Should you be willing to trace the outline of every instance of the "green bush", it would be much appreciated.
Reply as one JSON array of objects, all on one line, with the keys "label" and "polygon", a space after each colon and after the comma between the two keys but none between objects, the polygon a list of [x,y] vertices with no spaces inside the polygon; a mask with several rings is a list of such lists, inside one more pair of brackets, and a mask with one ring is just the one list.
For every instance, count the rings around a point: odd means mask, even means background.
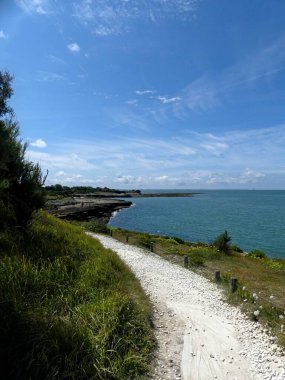
[{"label": "green bush", "polygon": [[188,255],[189,259],[189,265],[194,267],[203,266],[205,263],[205,258],[201,255],[198,253],[192,253]]},{"label": "green bush", "polygon": [[221,251],[221,252],[228,253],[230,249],[230,245],[229,244],[231,240],[231,238],[228,234],[227,230],[225,230],[224,233],[220,234],[215,240],[213,244],[217,247],[217,249]]},{"label": "green bush", "polygon": [[81,226],[92,232],[105,233],[105,234],[109,232],[109,228],[107,227],[105,222],[98,220],[93,220],[95,221],[83,222],[79,224],[83,225]]},{"label": "green bush", "polygon": [[246,255],[246,256],[259,259],[263,259],[267,258],[267,255],[263,251],[255,249],[256,250],[253,250]]},{"label": "green bush", "polygon": [[243,253],[243,251],[239,246],[235,245],[231,245],[230,248],[230,250],[235,252],[242,253]]},{"label": "green bush", "polygon": [[8,102],[13,93],[11,85],[12,78],[8,72],[0,72],[0,230],[4,231],[8,228],[22,228],[26,226],[31,217],[33,212],[43,206],[45,201],[43,187],[45,179],[42,175],[39,165],[31,163],[25,159],[26,144],[23,144],[19,138],[19,128],[14,116],[13,110],[8,106]]}]

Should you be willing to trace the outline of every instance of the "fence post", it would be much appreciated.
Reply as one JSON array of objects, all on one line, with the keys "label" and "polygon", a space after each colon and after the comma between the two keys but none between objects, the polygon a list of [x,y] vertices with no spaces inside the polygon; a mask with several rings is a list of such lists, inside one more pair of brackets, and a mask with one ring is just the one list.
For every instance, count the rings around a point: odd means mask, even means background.
[{"label": "fence post", "polygon": [[150,243],[150,251],[153,252],[153,243]]},{"label": "fence post", "polygon": [[190,257],[186,256],[184,258],[184,267],[187,268],[188,268],[189,262],[189,258]]},{"label": "fence post", "polygon": [[110,228],[109,232],[111,238],[112,236],[112,230]]},{"label": "fence post", "polygon": [[238,282],[237,278],[233,278],[233,276],[230,280],[230,284],[232,293],[236,291],[237,289],[237,280]]},{"label": "fence post", "polygon": [[221,281],[221,274],[219,270],[216,270],[215,273],[215,281],[217,282]]},{"label": "fence post", "polygon": [[125,238],[126,243],[128,243],[129,238],[127,234]]}]

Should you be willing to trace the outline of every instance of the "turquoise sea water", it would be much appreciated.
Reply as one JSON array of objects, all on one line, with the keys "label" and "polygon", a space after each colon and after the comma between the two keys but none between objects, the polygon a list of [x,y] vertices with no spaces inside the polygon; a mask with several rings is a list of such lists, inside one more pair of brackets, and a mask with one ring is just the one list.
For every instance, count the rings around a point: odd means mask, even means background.
[{"label": "turquoise sea water", "polygon": [[[227,229],[232,239],[232,243],[240,246],[245,250],[260,249],[264,251],[270,256],[285,258],[285,191],[226,190],[201,190],[201,193],[191,198],[146,198],[134,199],[135,206],[120,212],[110,220],[109,225],[126,229],[165,235],[176,236],[191,241],[211,242],[219,234]],[[189,190],[180,192],[198,192]],[[155,192],[162,192],[160,189]]]}]

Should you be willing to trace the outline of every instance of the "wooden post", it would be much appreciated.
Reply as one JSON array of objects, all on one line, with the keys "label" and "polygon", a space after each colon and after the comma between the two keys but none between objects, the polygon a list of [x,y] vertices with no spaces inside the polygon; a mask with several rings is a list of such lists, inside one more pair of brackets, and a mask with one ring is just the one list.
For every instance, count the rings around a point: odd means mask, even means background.
[{"label": "wooden post", "polygon": [[153,252],[153,243],[150,243],[150,251]]},{"label": "wooden post", "polygon": [[186,256],[184,258],[184,267],[187,268],[188,268],[189,262],[189,258],[190,257]]},{"label": "wooden post", "polygon": [[112,230],[110,228],[109,233],[112,238]]},{"label": "wooden post", "polygon": [[237,282],[238,282],[237,278],[233,278],[233,276],[230,280],[231,291],[234,292],[237,290]]},{"label": "wooden post", "polygon": [[125,238],[126,242],[127,244],[128,242],[128,240],[129,238],[127,234]]},{"label": "wooden post", "polygon": [[221,281],[221,274],[219,270],[216,270],[215,273],[215,281],[217,282]]}]

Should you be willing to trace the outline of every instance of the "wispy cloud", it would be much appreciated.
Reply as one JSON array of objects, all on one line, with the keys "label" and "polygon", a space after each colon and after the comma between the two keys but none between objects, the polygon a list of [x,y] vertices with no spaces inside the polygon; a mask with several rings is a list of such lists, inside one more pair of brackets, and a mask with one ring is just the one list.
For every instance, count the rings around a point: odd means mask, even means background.
[{"label": "wispy cloud", "polygon": [[281,38],[262,48],[252,52],[246,57],[237,62],[226,69],[219,74],[214,76],[209,73],[205,74],[189,83],[185,88],[178,92],[179,102],[174,102],[171,109],[173,115],[179,119],[184,119],[188,117],[189,112],[205,112],[211,109],[223,106],[227,102],[229,95],[238,89],[243,88],[248,92],[253,89],[259,84],[261,80],[265,78],[268,84],[268,79],[272,78],[285,69],[285,52],[284,48],[285,42],[285,38]]},{"label": "wispy cloud", "polygon": [[179,137],[156,138],[122,138],[114,135],[113,138],[86,141],[82,140],[68,140],[49,144],[45,153],[34,150],[28,150],[28,157],[34,161],[41,163],[43,170],[49,169],[51,178],[58,182],[55,174],[59,172],[65,172],[62,181],[82,184],[84,180],[94,183],[104,178],[104,183],[111,186],[132,184],[138,187],[193,187],[248,187],[252,184],[262,185],[268,183],[267,177],[277,186],[285,186],[285,167],[283,158],[285,146],[285,125],[281,125],[257,130],[242,131],[238,130],[221,134],[201,133],[194,131]]},{"label": "wispy cloud", "polygon": [[37,74],[36,80],[40,82],[51,82],[62,81],[66,79],[63,75],[54,72],[40,71]]},{"label": "wispy cloud", "polygon": [[77,43],[73,42],[75,43],[71,43],[67,45],[67,48],[72,52],[76,53],[80,52],[81,48],[80,47]]},{"label": "wispy cloud", "polygon": [[5,34],[3,30],[0,30],[0,39],[6,39],[8,37],[7,34]]},{"label": "wispy cloud", "polygon": [[43,14],[47,14],[50,12],[49,5],[49,0],[14,0],[16,4],[17,5],[27,13],[30,14],[34,13]]},{"label": "wispy cloud", "polygon": [[96,170],[97,166],[85,159],[81,157],[74,153],[62,154],[58,153],[54,154],[50,153],[45,153],[37,151],[32,150],[28,150],[26,154],[29,159],[35,162],[39,162],[44,170],[48,169],[51,170],[57,169],[64,170],[68,169],[69,170],[78,170],[82,171],[91,170]]},{"label": "wispy cloud", "polygon": [[124,33],[130,30],[132,22],[139,19],[143,21],[152,22],[157,22],[162,19],[166,18],[171,19],[175,18],[186,19],[194,18],[198,7],[198,0],[170,0],[172,1],[159,0],[133,1],[119,0],[115,2],[111,0],[79,0],[73,3],[74,16],[83,24],[91,27],[94,33],[101,36],[105,36]]},{"label": "wispy cloud", "polygon": [[156,99],[160,101],[161,103],[166,104],[171,103],[175,103],[181,100],[181,97],[179,96],[174,97],[160,96],[151,96],[152,99]]},{"label": "wispy cloud", "polygon": [[140,95],[145,95],[154,94],[157,92],[153,90],[136,90],[135,92],[136,94],[142,96]]},{"label": "wispy cloud", "polygon": [[48,56],[48,57],[51,62],[57,64],[64,65],[67,63],[61,58],[56,56],[51,54],[51,55]]},{"label": "wispy cloud", "polygon": [[130,99],[132,100],[128,100],[127,99],[126,104],[133,105],[137,105],[137,101],[138,103],[137,99]]},{"label": "wispy cloud", "polygon": [[47,147],[47,143],[42,139],[38,139],[34,141],[29,144],[30,146],[38,148],[45,148]]}]

